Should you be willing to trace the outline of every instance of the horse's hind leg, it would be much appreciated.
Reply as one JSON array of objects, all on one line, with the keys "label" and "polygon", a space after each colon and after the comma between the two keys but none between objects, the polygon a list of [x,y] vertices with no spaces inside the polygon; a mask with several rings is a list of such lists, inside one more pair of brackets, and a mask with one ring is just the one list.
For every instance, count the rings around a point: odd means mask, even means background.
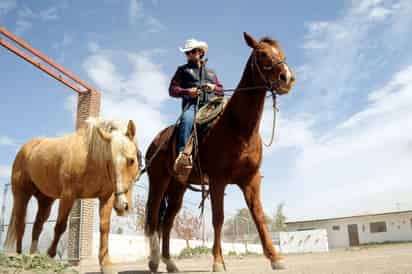
[{"label": "horse's hind leg", "polygon": [[35,196],[38,202],[38,210],[34,224],[32,234],[32,241],[30,251],[30,253],[34,253],[38,252],[38,243],[39,237],[42,231],[44,223],[46,222],[50,215],[51,210],[53,203],[56,200],[53,198],[51,198],[39,192],[38,191],[35,195]]},{"label": "horse's hind leg", "polygon": [[15,220],[16,244],[16,252],[20,254],[22,251],[22,242],[25,230],[26,220],[27,206],[29,202],[32,195],[32,193],[23,191],[22,192],[16,193],[14,196],[14,209],[13,211]]},{"label": "horse's hind leg", "polygon": [[167,194],[168,198],[168,202],[162,228],[162,261],[166,264],[168,273],[169,272],[175,273],[179,271],[175,264],[170,257],[170,245],[169,247],[170,239],[170,233],[173,226],[174,219],[176,215],[180,209],[182,205],[183,198],[186,188],[184,185],[174,180],[169,184]]},{"label": "horse's hind leg", "polygon": [[[163,168],[157,168],[157,172],[151,172],[149,169],[149,195],[146,206],[146,210],[145,233],[149,240],[150,252],[148,265],[151,272],[157,272],[160,260],[159,232],[160,220],[160,215],[162,215],[163,208],[161,208],[164,201],[164,196],[168,186],[170,179],[169,175],[162,172],[158,172]],[[151,169],[156,170],[152,163]]]},{"label": "horse's hind leg", "polygon": [[72,207],[75,200],[71,195],[63,195],[61,198],[59,206],[59,210],[57,220],[54,231],[54,237],[52,242],[47,252],[49,256],[53,258],[56,255],[57,247],[59,241],[61,236],[64,232],[66,230],[68,217]]}]

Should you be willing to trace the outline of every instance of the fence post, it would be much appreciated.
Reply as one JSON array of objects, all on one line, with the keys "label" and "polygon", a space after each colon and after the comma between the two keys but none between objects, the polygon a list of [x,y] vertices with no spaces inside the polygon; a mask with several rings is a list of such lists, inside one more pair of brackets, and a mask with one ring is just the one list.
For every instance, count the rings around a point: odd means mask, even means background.
[{"label": "fence post", "polygon": [[[68,258],[73,263],[79,263],[83,260],[92,256],[93,240],[94,208],[94,199],[84,199],[82,200],[77,200],[74,205],[70,215],[69,223],[68,252]],[[96,117],[99,115],[100,107],[100,93],[94,90],[83,93],[79,93],[78,98],[76,129],[85,126],[85,122],[88,117]]]}]

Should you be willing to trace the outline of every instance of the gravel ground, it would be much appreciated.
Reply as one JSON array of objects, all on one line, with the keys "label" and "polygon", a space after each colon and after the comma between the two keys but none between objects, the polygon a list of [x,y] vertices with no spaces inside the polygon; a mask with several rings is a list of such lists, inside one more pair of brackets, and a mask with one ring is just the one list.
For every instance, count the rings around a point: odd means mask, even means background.
[{"label": "gravel ground", "polygon": [[[333,250],[327,253],[291,254],[284,256],[284,261],[287,267],[287,270],[282,270],[272,271],[268,261],[261,256],[240,258],[230,257],[226,256],[227,274],[232,273],[246,273],[250,274],[273,273],[287,274],[294,273],[316,274],[327,273],[408,273],[412,274],[412,243],[406,244],[392,244],[372,246],[348,249]],[[182,272],[180,273],[194,274],[211,273],[212,257],[200,257],[202,258],[176,260],[176,264]],[[139,263],[121,264],[115,264],[116,271],[120,274],[148,274],[146,262],[137,262]],[[93,274],[98,273],[98,267],[94,266],[84,266],[79,269],[82,273]],[[163,264],[158,271],[165,272],[166,270]]]}]

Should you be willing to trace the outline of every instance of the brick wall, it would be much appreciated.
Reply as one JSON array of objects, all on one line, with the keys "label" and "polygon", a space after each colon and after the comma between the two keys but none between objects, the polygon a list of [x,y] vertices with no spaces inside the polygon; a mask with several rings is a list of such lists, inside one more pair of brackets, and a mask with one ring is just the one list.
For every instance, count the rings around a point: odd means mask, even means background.
[{"label": "brick wall", "polygon": [[[94,216],[94,207],[95,199],[85,199],[83,200],[77,200],[74,205],[69,218],[69,231],[68,254],[69,260],[75,263],[92,256],[92,248]],[[78,99],[77,112],[76,129],[85,126],[85,120],[89,117],[96,117],[99,115],[100,107],[100,93],[96,91],[91,91],[89,92],[79,94]]]}]

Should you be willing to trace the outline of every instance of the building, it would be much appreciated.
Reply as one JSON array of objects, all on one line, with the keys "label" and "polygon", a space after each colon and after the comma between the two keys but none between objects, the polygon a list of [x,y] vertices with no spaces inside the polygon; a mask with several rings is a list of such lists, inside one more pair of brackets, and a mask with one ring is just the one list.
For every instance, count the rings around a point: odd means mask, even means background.
[{"label": "building", "polygon": [[329,248],[337,248],[353,246],[357,246],[363,244],[390,242],[412,241],[412,210],[407,211],[389,212],[385,213],[362,215],[334,218],[311,220],[287,222],[287,231],[299,231],[317,229],[325,229],[327,233]]}]

